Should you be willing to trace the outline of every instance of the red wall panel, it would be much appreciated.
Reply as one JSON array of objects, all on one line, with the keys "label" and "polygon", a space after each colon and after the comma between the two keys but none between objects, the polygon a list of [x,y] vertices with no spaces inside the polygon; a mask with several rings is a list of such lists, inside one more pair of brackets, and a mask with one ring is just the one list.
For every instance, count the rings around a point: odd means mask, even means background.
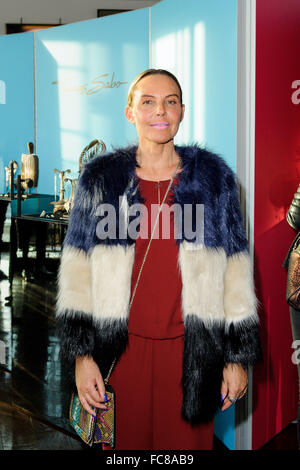
[{"label": "red wall panel", "polygon": [[254,239],[255,265],[255,279],[258,297],[260,302],[261,334],[264,362],[254,367],[253,440],[253,449],[259,448],[297,417],[298,386],[297,369],[291,360],[292,350],[292,337],[288,307],[285,301],[286,273],[282,266],[285,255],[296,233],[286,222],[285,216],[300,181],[300,104],[296,105],[292,101],[292,83],[300,78],[300,0],[257,0],[256,29],[256,88],[255,173]]}]

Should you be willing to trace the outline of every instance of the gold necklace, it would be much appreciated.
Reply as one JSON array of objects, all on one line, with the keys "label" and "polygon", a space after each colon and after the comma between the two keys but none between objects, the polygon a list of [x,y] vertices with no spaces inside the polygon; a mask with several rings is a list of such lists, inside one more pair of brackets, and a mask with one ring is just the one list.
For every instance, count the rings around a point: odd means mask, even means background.
[{"label": "gold necklace", "polygon": [[158,192],[158,203],[160,206],[160,182],[159,180],[157,184]]}]

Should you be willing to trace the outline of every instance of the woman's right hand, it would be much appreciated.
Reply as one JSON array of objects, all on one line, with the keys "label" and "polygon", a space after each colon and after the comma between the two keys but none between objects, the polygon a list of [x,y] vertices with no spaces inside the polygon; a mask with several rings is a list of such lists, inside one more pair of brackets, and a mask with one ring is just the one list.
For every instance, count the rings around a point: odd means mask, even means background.
[{"label": "woman's right hand", "polygon": [[95,406],[93,407],[106,409],[105,398],[105,385],[100,371],[98,366],[92,358],[88,356],[84,356],[76,358],[75,373],[76,386],[79,398],[85,410],[91,414],[96,415],[90,405]]}]

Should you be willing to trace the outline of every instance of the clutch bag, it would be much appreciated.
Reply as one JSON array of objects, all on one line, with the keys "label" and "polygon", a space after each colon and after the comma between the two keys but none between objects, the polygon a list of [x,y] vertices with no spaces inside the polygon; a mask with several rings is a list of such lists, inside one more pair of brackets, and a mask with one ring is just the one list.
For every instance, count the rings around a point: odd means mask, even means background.
[{"label": "clutch bag", "polygon": [[286,295],[286,299],[287,303],[295,309],[300,311],[300,243],[298,242],[296,246],[294,246],[290,254],[288,267],[287,284]]},{"label": "clutch bag", "polygon": [[115,444],[115,394],[111,385],[106,384],[106,390],[107,400],[106,404],[107,412],[103,409],[91,406],[95,414],[96,418],[95,418],[85,410],[81,403],[77,393],[72,393],[71,400],[69,411],[69,415],[70,423],[76,432],[87,445],[91,446],[94,444],[102,444],[104,443],[109,445],[113,448]]}]

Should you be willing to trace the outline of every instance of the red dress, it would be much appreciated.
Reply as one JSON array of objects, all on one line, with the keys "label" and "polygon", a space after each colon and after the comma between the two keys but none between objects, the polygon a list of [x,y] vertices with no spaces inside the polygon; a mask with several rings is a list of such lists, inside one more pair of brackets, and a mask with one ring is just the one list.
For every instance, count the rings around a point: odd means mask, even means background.
[{"label": "red dress", "polygon": [[[169,238],[162,239],[162,212],[159,218],[159,229],[155,232],[160,238],[153,238],[130,311],[128,328],[129,334],[128,346],[113,370],[110,381],[116,393],[116,450],[211,450],[213,443],[213,422],[192,426],[181,417],[182,396],[182,388],[181,384],[184,341],[184,326],[181,305],[181,294],[182,284],[178,262],[178,249],[174,237],[174,218],[171,211],[170,223],[171,229]],[[140,194],[145,198],[148,215],[149,238],[143,239],[141,235],[146,229],[144,216],[139,236],[136,241],[135,260],[132,275],[131,296],[133,291],[139,271],[151,233],[151,204],[158,204],[158,182],[139,179]],[[160,181],[160,203],[162,201],[170,180]],[[166,202],[170,205],[171,188]],[[109,446],[104,445],[103,450],[109,450]]]}]

